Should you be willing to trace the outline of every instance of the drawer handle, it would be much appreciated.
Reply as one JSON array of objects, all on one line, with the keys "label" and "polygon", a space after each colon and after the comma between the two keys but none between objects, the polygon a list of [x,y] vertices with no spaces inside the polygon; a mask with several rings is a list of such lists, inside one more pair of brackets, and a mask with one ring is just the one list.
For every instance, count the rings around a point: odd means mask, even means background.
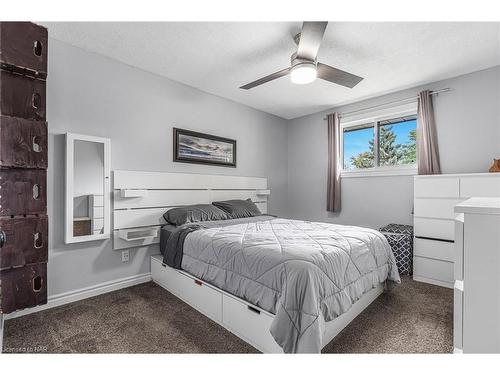
[{"label": "drawer handle", "polygon": [[34,152],[38,153],[42,151],[42,148],[40,144],[40,137],[36,136],[35,135],[32,139],[32,148]]},{"label": "drawer handle", "polygon": [[43,238],[41,233],[39,232],[37,232],[33,234],[34,242],[34,247],[35,249],[39,249],[43,247]]},{"label": "drawer handle", "polygon": [[40,292],[42,288],[43,284],[43,279],[41,276],[37,276],[32,279],[32,286],[33,292]]},{"label": "drawer handle", "polygon": [[249,310],[255,313],[260,315],[260,310],[257,309],[249,305],[247,305],[248,310]]},{"label": "drawer handle", "polygon": [[33,43],[33,51],[34,55],[40,57],[42,54],[43,49],[43,45],[39,40],[35,40]]},{"label": "drawer handle", "polygon": [[36,93],[33,93],[32,98],[32,107],[36,109],[40,109],[40,108],[42,104],[41,98],[40,94]]},{"label": "drawer handle", "polygon": [[38,184],[34,184],[32,188],[32,195],[35,200],[40,198],[40,191],[41,189],[39,185]]},{"label": "drawer handle", "polygon": [[204,285],[203,284],[202,282],[198,280],[194,280],[195,284],[196,284],[200,286]]},{"label": "drawer handle", "polygon": [[0,230],[0,248],[4,246],[7,240],[7,237],[4,231],[2,230]]}]

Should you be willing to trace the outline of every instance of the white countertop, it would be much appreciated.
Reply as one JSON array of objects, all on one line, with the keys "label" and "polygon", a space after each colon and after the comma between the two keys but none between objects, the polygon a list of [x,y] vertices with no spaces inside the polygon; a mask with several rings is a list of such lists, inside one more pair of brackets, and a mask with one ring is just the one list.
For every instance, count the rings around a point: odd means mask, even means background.
[{"label": "white countertop", "polygon": [[491,198],[471,198],[466,200],[455,206],[455,213],[463,213],[486,214],[493,214],[500,215],[500,198]]},{"label": "white countertop", "polygon": [[417,179],[434,178],[444,178],[465,177],[493,177],[500,178],[500,172],[496,173],[486,172],[478,172],[476,173],[468,173],[446,174],[440,174],[422,175],[418,175],[413,177]]}]

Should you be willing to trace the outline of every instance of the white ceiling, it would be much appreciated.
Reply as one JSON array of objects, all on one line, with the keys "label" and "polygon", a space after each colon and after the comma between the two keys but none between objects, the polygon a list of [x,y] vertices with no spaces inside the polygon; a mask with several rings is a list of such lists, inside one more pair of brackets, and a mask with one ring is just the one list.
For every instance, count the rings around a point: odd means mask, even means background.
[{"label": "white ceiling", "polygon": [[241,85],[289,66],[290,56],[297,49],[292,37],[301,30],[301,22],[247,23],[197,23],[189,22],[141,23],[91,22],[87,23],[45,23],[51,37],[169,78],[211,93],[287,119],[294,118],[358,100],[487,68],[500,64],[500,23],[379,23],[329,22],[318,56],[319,61],[364,77],[363,81],[352,90],[320,80],[308,85],[293,85],[287,76],[247,91],[239,89]]}]

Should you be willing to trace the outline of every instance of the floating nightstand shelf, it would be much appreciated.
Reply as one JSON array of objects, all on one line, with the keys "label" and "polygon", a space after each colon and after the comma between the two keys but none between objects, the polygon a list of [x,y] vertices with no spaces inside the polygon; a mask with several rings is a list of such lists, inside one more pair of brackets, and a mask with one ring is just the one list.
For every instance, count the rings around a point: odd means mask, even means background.
[{"label": "floating nightstand shelf", "polygon": [[269,189],[260,189],[256,191],[256,195],[259,196],[269,196],[271,194],[271,190]]},{"label": "floating nightstand shelf", "polygon": [[148,195],[148,190],[144,189],[121,189],[120,192],[122,198],[128,198],[147,197]]},{"label": "floating nightstand shelf", "polygon": [[155,227],[150,227],[148,228],[143,228],[127,229],[119,230],[119,237],[124,240],[129,241],[141,240],[150,239],[157,237],[158,235],[159,228]]}]

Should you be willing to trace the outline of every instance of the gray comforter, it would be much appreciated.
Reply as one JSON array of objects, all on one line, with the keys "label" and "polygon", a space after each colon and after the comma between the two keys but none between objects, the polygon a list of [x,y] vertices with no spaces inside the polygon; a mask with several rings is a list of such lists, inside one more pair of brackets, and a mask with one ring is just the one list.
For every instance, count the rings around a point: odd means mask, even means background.
[{"label": "gray comforter", "polygon": [[377,231],[367,228],[267,217],[260,217],[236,222],[226,221],[207,224],[188,234],[184,240],[181,268],[193,275],[275,314],[270,333],[286,353],[305,352],[320,352],[322,345],[323,321],[330,321],[350,309],[353,304],[368,291],[384,281],[400,282],[394,256],[385,237]]}]

